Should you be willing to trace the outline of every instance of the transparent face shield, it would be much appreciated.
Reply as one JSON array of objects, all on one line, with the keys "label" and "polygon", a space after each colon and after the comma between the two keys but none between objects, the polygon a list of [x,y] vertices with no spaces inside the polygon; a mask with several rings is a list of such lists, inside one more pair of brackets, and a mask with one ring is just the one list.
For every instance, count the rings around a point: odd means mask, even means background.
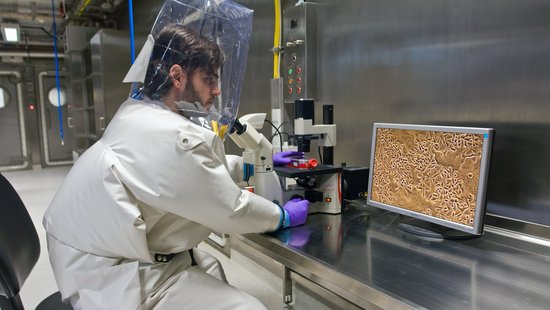
[{"label": "transparent face shield", "polygon": [[[152,100],[164,100],[171,85],[167,70],[176,63],[185,70],[189,70],[186,88],[181,98],[177,98],[175,102],[179,112],[199,125],[212,130],[224,140],[237,116],[252,28],[252,10],[230,1],[218,0],[189,0],[183,1],[167,0],[161,8],[147,41],[126,77],[124,82],[138,82],[133,85],[132,97],[147,97]],[[182,43],[182,35],[177,31],[168,35],[166,31],[175,25],[182,26],[189,30],[195,37],[189,40],[190,44]],[[219,49],[221,57],[214,51]],[[202,75],[192,79],[195,74]]]}]

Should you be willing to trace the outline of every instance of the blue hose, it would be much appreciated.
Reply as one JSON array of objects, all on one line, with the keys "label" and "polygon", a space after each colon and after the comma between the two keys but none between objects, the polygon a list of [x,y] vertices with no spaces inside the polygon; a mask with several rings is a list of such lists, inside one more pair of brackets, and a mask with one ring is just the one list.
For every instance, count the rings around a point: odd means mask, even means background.
[{"label": "blue hose", "polygon": [[[131,63],[133,64],[135,60],[135,45],[134,30],[133,9],[133,0],[128,0],[129,21],[130,31],[130,43],[131,59]],[[130,96],[135,99],[140,99],[139,90],[138,84],[134,82],[133,81],[130,92]]]},{"label": "blue hose", "polygon": [[135,59],[134,37],[134,29],[133,10],[133,2],[134,1],[130,0],[128,2],[129,12],[130,40],[131,59],[131,63],[133,64]]},{"label": "blue hose", "polygon": [[55,68],[56,76],[57,98],[58,102],[57,106],[58,114],[59,125],[60,131],[61,145],[64,146],[63,119],[62,109],[61,107],[60,88],[59,65],[57,47],[57,34],[56,30],[55,11],[55,7],[54,0],[52,0],[52,8],[53,30],[54,50]]}]

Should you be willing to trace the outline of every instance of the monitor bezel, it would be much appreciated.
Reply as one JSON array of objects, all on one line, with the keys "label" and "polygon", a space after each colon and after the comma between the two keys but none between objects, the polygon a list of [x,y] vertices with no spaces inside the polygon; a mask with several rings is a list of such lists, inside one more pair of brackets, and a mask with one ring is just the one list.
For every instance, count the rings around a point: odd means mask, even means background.
[{"label": "monitor bezel", "polygon": [[[475,235],[479,235],[483,234],[485,212],[486,210],[486,194],[488,174],[488,170],[490,163],[491,152],[493,140],[494,129],[489,128],[451,126],[427,125],[385,123],[374,123],[373,127],[371,151],[368,187],[367,204],[376,207],[407,216],[461,231]],[[379,128],[428,131],[469,133],[476,134],[483,134],[484,138],[477,195],[476,203],[476,207],[473,226],[466,225],[423,214],[418,212],[409,210],[399,207],[386,204],[372,200],[371,194],[372,188],[372,181],[374,170],[374,165],[376,146],[376,135]]]}]

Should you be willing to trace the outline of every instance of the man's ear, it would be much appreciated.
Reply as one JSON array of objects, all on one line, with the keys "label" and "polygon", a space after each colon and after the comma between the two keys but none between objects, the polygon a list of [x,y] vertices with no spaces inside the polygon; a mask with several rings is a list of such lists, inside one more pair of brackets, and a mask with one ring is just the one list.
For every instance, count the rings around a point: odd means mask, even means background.
[{"label": "man's ear", "polygon": [[169,75],[172,80],[173,84],[174,87],[178,89],[184,89],[186,85],[187,81],[187,72],[183,70],[181,66],[177,64],[173,64],[169,71]]}]

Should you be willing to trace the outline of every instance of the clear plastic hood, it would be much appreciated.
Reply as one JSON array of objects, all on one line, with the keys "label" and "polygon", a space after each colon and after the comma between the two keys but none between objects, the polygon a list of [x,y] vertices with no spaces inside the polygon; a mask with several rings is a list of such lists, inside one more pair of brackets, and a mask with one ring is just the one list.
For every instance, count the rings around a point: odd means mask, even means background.
[{"label": "clear plastic hood", "polygon": [[[125,78],[125,82],[142,82],[142,86],[151,84],[153,79],[160,79],[157,75],[162,73],[159,62],[170,62],[173,57],[186,57],[186,50],[178,50],[177,44],[159,43],[159,36],[166,27],[175,24],[182,25],[211,42],[215,43],[221,51],[222,57],[221,66],[215,70],[217,78],[214,83],[218,83],[220,93],[214,97],[206,114],[190,113],[189,117],[199,124],[215,131],[224,139],[237,116],[245,71],[252,29],[252,19],[253,11],[231,1],[219,0],[190,0],[186,1],[166,0],[163,5],[155,21],[148,41],[140,53],[133,67]],[[153,93],[150,99],[159,100],[162,96]],[[159,53],[159,48],[164,50]],[[150,71],[145,74],[146,69]]]}]

